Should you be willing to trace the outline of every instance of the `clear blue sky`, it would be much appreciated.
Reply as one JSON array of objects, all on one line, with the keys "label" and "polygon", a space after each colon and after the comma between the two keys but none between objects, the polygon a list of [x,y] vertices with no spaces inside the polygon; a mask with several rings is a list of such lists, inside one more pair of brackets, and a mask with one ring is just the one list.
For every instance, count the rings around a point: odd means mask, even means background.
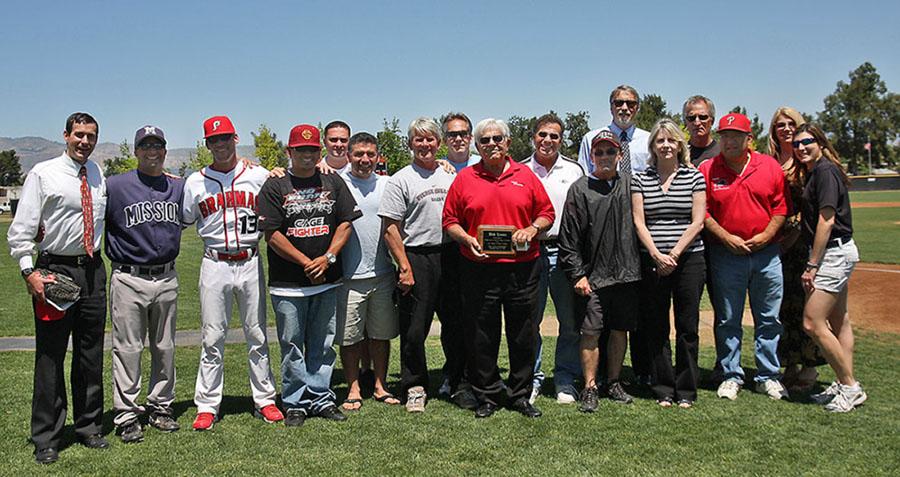
[{"label": "clear blue sky", "polygon": [[384,118],[398,117],[402,127],[419,115],[436,117],[450,110],[462,110],[474,118],[539,115],[551,109],[560,112],[589,110],[593,128],[610,122],[606,96],[616,84],[630,83],[643,93],[659,93],[674,111],[688,95],[699,93],[712,97],[721,112],[740,103],[767,123],[775,107],[788,104],[811,114],[822,109],[822,100],[863,61],[871,61],[893,92],[900,81],[900,1],[627,2],[361,1],[230,2],[157,0],[129,2],[75,1],[8,2],[0,19],[0,137],[36,136],[59,139],[66,115],[79,109],[93,113],[101,123],[101,141],[131,141],[134,130],[148,122],[165,128],[171,147],[192,146],[201,136],[201,120],[215,114],[230,114],[245,144],[253,143],[249,133],[265,122],[283,139],[294,124],[344,119],[356,130],[379,130]]}]

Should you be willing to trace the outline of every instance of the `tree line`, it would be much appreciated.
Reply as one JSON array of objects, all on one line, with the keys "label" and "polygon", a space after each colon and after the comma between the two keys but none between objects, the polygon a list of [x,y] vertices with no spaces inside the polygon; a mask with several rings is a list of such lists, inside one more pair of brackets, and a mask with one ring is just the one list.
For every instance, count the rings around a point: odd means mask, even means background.
[{"label": "tree line", "polygon": [[[890,91],[872,63],[866,62],[850,72],[848,81],[839,81],[834,92],[824,98],[824,109],[814,114],[801,112],[808,121],[815,121],[828,133],[832,142],[851,174],[868,174],[868,154],[871,153],[873,167],[888,167],[896,170],[900,159],[900,95]],[[384,119],[382,128],[376,135],[380,150],[391,174],[408,164],[412,160],[405,133],[397,118]],[[256,132],[252,132],[256,157],[265,168],[287,167],[288,163],[283,143],[271,129],[262,123]],[[649,130],[658,119],[669,118],[684,126],[679,102],[671,111],[664,97],[651,93],[641,96],[641,106],[635,119],[637,127]],[[565,130],[560,153],[571,158],[577,158],[581,139],[589,130],[589,115],[585,110],[558,115],[564,124]],[[517,160],[523,160],[533,153],[531,133],[538,117],[511,116],[508,120],[511,132],[510,155]],[[21,185],[23,178],[20,164],[15,150],[0,151],[0,186]],[[107,177],[137,168],[137,161],[129,144],[123,141],[118,155],[103,162],[104,170]],[[202,141],[198,141],[188,160],[174,172],[184,176],[211,163],[213,157]],[[738,105],[729,110],[751,116],[753,143],[758,150],[765,152],[768,134],[758,114],[749,115],[744,107]],[[443,145],[438,157],[447,153]],[[434,118],[440,123],[442,118]]]}]

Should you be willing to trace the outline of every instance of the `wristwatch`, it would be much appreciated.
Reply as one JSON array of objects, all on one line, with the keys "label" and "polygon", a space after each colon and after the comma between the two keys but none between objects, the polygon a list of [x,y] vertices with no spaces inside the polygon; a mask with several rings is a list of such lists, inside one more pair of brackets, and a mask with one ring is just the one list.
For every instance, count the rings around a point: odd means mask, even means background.
[{"label": "wristwatch", "polygon": [[335,255],[327,251],[324,255],[330,265],[335,264],[337,259]]},{"label": "wristwatch", "polygon": [[536,221],[532,223],[531,226],[535,228],[538,233],[542,232],[541,227],[539,227]]},{"label": "wristwatch", "polygon": [[22,270],[21,269],[21,274],[23,278],[23,279],[27,279],[34,271],[33,268],[29,267]]}]

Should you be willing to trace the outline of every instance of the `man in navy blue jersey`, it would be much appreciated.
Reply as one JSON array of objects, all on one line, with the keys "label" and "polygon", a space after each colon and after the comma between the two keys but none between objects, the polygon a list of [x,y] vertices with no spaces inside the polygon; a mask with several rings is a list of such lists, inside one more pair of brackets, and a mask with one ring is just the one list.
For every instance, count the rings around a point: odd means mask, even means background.
[{"label": "man in navy blue jersey", "polygon": [[[182,227],[181,208],[184,180],[165,173],[166,141],[162,129],[149,125],[136,130],[134,145],[139,167],[135,170],[109,178],[107,185],[106,233],[105,250],[111,262],[109,301],[113,330],[112,354],[114,421],[123,443],[135,443],[144,439],[139,417],[149,410],[148,424],[164,432],[173,432],[180,429],[171,412],[175,385],[174,342],[178,280],[174,262],[179,252]],[[146,335],[150,344],[151,368],[146,407],[138,404],[137,399],[141,389],[141,359]]]}]

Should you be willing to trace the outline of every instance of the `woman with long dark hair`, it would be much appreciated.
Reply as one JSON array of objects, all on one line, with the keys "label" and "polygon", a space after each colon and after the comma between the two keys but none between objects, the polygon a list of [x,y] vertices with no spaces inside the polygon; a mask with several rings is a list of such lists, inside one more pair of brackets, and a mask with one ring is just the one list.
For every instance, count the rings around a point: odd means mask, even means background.
[{"label": "woman with long dark hair", "polygon": [[848,188],[850,181],[839,160],[838,155],[821,129],[808,123],[798,127],[793,138],[794,157],[805,167],[806,175],[803,196],[802,218],[804,238],[811,248],[801,282],[808,295],[804,309],[804,329],[817,343],[838,378],[825,391],[810,396],[816,403],[825,404],[825,409],[832,412],[849,412],[868,398],[853,373],[853,354],[854,340],[847,307],[849,277],[859,258],[857,247],[852,238],[852,221]]}]

